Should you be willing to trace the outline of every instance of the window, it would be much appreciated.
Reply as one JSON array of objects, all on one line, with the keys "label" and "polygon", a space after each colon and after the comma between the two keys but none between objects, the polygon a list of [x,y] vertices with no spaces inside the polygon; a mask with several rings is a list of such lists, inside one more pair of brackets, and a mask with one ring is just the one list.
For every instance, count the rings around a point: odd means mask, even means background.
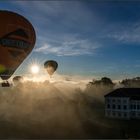
[{"label": "window", "polygon": [[130,108],[133,109],[133,105],[130,105]]},{"label": "window", "polygon": [[124,117],[127,117],[127,113],[124,113]]},{"label": "window", "polygon": [[113,99],[112,102],[115,102],[115,99]]},{"label": "window", "polygon": [[107,111],[107,116],[110,116],[110,111]]},{"label": "window", "polygon": [[123,103],[126,103],[128,101],[125,99],[124,98]]},{"label": "window", "polygon": [[116,105],[114,103],[112,107],[114,109],[116,109]]},{"label": "window", "polygon": [[121,109],[121,106],[119,104],[117,108],[120,109]]},{"label": "window", "polygon": [[125,106],[124,104],[123,109],[126,110],[127,108],[126,104]]},{"label": "window", "polygon": [[136,113],[134,112],[132,112],[132,116],[135,117],[136,115]]},{"label": "window", "polygon": [[133,105],[133,109],[136,109],[136,105]]},{"label": "window", "polygon": [[137,105],[137,109],[140,109],[140,105]]},{"label": "window", "polygon": [[110,109],[110,104],[107,104],[107,108]]},{"label": "window", "polygon": [[116,113],[114,112],[111,114],[114,116],[116,116]]},{"label": "window", "polygon": [[139,118],[140,117],[140,113],[138,113]]},{"label": "window", "polygon": [[107,99],[108,104],[110,101],[110,99]]},{"label": "window", "polygon": [[117,102],[120,103],[122,101],[119,99],[117,99]]},{"label": "window", "polygon": [[121,113],[119,111],[118,116],[121,117]]}]

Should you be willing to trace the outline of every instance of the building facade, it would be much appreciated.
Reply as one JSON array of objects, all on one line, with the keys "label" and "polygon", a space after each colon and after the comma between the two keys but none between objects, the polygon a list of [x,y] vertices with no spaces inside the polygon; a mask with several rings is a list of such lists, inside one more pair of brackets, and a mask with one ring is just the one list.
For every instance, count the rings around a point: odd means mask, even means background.
[{"label": "building facade", "polygon": [[140,119],[140,88],[119,88],[121,89],[117,89],[110,93],[106,95],[105,96],[105,116],[108,117],[112,118],[129,119]]}]

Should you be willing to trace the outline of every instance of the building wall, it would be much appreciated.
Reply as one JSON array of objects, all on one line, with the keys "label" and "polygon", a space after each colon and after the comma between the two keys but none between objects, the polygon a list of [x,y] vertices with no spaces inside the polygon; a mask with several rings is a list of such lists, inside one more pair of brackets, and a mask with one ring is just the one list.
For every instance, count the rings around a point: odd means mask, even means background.
[{"label": "building wall", "polygon": [[131,118],[139,118],[140,120],[140,100],[132,100],[130,101],[131,113]]},{"label": "building wall", "polygon": [[126,119],[135,118],[140,119],[140,100],[130,100],[130,98],[128,97],[105,97],[105,115],[106,117],[115,118]]},{"label": "building wall", "polygon": [[111,97],[106,97],[105,100],[105,115],[106,117],[117,118],[122,118],[129,119],[130,117],[130,107],[129,98],[112,97]]}]

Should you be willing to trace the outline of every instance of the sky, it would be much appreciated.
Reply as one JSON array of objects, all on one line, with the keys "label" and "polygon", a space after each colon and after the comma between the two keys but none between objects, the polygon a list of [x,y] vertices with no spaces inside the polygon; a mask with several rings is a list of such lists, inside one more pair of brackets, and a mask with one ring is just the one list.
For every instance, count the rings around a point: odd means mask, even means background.
[{"label": "sky", "polygon": [[121,79],[139,76],[140,74],[140,6],[140,1],[127,1],[95,0],[73,0],[67,1],[63,0],[43,1],[38,0],[32,1],[25,1],[15,0],[11,1],[5,0],[0,2],[0,10],[7,10],[16,12],[27,18],[31,22],[35,29],[36,33],[36,43],[34,48],[32,52],[24,61],[16,71],[15,74],[29,74],[29,68],[32,63],[38,63],[43,70],[43,63],[47,60],[53,59],[57,61],[59,66],[57,72],[57,73],[61,75],[78,76],[88,77],[92,79],[105,76],[114,79]]}]

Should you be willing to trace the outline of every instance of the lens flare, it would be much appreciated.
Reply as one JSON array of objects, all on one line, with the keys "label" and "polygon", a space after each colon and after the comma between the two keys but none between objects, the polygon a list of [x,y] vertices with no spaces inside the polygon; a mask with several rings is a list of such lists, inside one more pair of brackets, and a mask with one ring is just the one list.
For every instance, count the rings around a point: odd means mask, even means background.
[{"label": "lens flare", "polygon": [[34,75],[35,74],[39,73],[39,66],[35,65],[31,66],[31,71]]}]

